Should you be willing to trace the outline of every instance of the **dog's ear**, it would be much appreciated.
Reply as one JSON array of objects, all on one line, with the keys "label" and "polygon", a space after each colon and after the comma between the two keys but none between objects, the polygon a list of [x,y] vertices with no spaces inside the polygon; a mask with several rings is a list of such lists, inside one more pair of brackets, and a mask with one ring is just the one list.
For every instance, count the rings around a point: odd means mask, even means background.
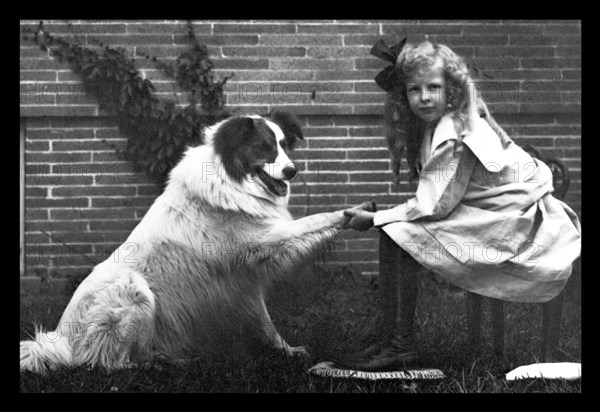
[{"label": "dog's ear", "polygon": [[293,151],[299,140],[303,140],[303,135],[300,123],[296,116],[289,112],[284,111],[272,110],[269,116],[271,120],[280,127],[284,134],[288,148]]}]

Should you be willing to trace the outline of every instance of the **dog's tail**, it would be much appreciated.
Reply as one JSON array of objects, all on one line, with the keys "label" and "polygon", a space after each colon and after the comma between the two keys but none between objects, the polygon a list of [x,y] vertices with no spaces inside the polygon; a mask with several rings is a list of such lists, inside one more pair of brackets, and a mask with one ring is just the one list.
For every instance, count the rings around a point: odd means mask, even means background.
[{"label": "dog's tail", "polygon": [[20,370],[24,371],[28,370],[39,374],[43,374],[49,370],[53,370],[61,366],[67,366],[71,364],[72,360],[72,350],[67,336],[62,336],[57,332],[43,332],[40,327],[36,326],[35,335],[32,340],[20,341]]}]

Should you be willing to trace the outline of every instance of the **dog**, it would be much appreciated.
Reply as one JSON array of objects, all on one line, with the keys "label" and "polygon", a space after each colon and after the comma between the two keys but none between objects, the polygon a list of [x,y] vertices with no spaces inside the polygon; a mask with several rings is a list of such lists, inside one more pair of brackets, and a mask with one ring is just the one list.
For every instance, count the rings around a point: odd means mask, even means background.
[{"label": "dog", "polygon": [[[288,356],[307,355],[306,348],[290,346],[276,330],[265,305],[265,292],[273,280],[290,273],[317,252],[327,247],[348,220],[341,211],[321,213],[294,220],[287,208],[290,192],[290,181],[298,172],[288,154],[304,136],[296,116],[287,112],[274,112],[269,118],[255,115],[229,117],[204,130],[204,144],[186,149],[180,161],[172,170],[165,188],[127,239],[109,258],[96,266],[75,291],[54,332],[44,332],[37,324],[33,339],[20,342],[20,369],[41,373],[63,366],[99,366],[111,371],[161,358],[175,361],[195,358],[219,334],[225,336],[234,330],[253,335],[263,344]],[[369,209],[367,204],[357,206]]]}]

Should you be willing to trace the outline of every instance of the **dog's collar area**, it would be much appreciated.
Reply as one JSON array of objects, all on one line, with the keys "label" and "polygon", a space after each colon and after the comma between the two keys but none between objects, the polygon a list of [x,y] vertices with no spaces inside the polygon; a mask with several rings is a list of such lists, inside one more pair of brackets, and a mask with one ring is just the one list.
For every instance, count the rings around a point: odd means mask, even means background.
[{"label": "dog's collar area", "polygon": [[288,186],[286,182],[282,180],[276,179],[271,176],[262,169],[257,167],[256,172],[257,175],[267,188],[270,191],[274,194],[278,196],[286,196],[288,192]]}]

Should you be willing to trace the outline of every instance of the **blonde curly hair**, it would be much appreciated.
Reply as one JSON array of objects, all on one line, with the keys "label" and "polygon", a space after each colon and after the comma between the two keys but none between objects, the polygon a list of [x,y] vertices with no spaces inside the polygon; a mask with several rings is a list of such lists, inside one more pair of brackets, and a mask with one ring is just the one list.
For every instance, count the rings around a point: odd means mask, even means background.
[{"label": "blonde curly hair", "polygon": [[406,44],[399,55],[394,70],[394,74],[397,78],[392,89],[388,93],[384,114],[387,141],[392,158],[392,169],[395,180],[399,181],[400,159],[405,149],[409,172],[409,180],[418,176],[416,163],[424,131],[424,122],[410,111],[407,96],[406,83],[414,74],[440,63],[444,72],[446,84],[444,92],[446,96],[447,106],[443,115],[449,114],[454,122],[455,128],[459,137],[458,145],[462,131],[469,128],[474,113],[484,117],[496,132],[504,143],[509,139],[505,132],[499,127],[492,117],[476,86],[475,81],[471,76],[467,65],[463,58],[446,46],[426,41],[416,44]]}]

